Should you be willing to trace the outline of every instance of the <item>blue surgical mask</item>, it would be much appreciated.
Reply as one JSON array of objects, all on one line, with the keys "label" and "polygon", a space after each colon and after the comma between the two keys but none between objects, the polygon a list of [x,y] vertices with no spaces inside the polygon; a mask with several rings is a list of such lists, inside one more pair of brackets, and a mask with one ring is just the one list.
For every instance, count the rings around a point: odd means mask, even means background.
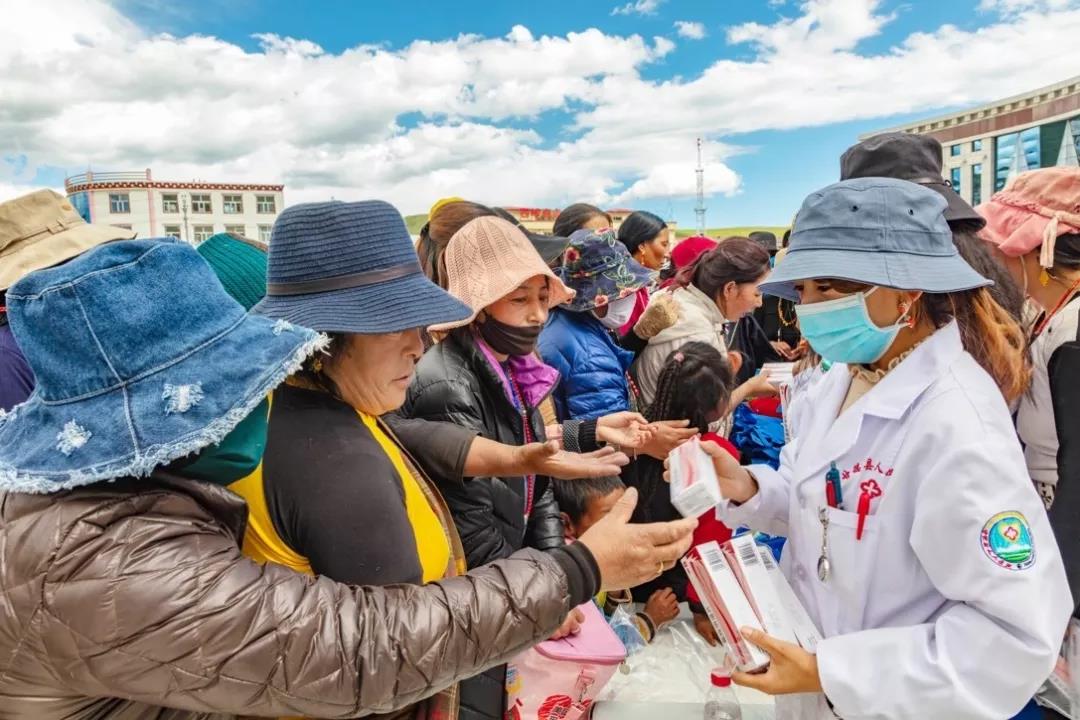
[{"label": "blue surgical mask", "polygon": [[869,293],[861,292],[834,300],[796,306],[801,332],[812,348],[825,359],[835,363],[858,364],[870,364],[881,358],[892,344],[904,323],[906,316],[902,316],[895,324],[882,328],[876,325],[870,317],[865,299],[879,288],[874,287]]}]

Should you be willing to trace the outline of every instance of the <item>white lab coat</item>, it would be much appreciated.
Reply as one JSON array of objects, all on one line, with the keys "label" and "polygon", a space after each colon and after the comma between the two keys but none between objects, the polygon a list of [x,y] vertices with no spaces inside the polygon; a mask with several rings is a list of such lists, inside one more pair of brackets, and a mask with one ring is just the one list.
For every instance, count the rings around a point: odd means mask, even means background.
[{"label": "white lab coat", "polygon": [[[1073,606],[1058,549],[1042,505],[1030,481],[1006,404],[993,381],[965,351],[955,322],[938,331],[841,416],[837,416],[851,380],[846,365],[836,365],[806,396],[798,435],[783,453],[779,472],[761,465],[749,468],[759,481],[759,494],[740,507],[720,506],[717,517],[732,527],[744,524],[768,533],[788,536],[781,567],[825,637],[817,652],[822,685],[838,716],[846,720],[907,718],[955,720],[1011,717],[1028,701],[1053,668]],[[1019,511],[1029,520],[1035,564],[1020,570],[1001,568],[983,548],[980,535],[990,519],[1002,511]],[[850,474],[843,482],[843,507],[828,509],[831,577],[823,584],[816,575],[823,537],[818,508],[825,506],[824,477],[832,461]],[[778,698],[778,717],[832,717],[820,694]],[[859,484],[873,478],[884,492],[873,502],[861,541],[855,539]]]}]

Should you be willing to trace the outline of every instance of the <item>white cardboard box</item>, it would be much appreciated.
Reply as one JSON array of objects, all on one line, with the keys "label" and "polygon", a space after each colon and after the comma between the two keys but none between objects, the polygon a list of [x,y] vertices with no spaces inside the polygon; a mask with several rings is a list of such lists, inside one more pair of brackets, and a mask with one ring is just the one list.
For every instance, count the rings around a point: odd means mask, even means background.
[{"label": "white cardboard box", "polygon": [[780,599],[774,579],[770,575],[759,553],[759,547],[751,534],[745,534],[733,538],[723,545],[723,549],[742,588],[767,633],[776,638],[794,644],[799,644],[795,633],[788,617],[789,613]]},{"label": "white cardboard box", "polygon": [[700,439],[695,437],[676,448],[669,455],[670,487],[670,497],[672,504],[683,516],[696,518],[719,505],[722,499],[712,459],[701,447]]},{"label": "white cardboard box", "polygon": [[683,560],[684,566],[717,632],[736,659],[738,669],[745,672],[751,672],[765,668],[769,662],[769,656],[759,647],[745,640],[739,630],[743,626],[765,631],[762,625],[746,597],[731,567],[718,543],[709,541],[693,549]]},{"label": "white cardboard box", "polygon": [[799,645],[809,652],[816,653],[816,648],[821,639],[821,633],[794,592],[787,580],[777,565],[769,548],[762,546],[758,546],[758,552],[764,566],[773,582],[778,597],[786,612],[788,622],[795,635]]}]

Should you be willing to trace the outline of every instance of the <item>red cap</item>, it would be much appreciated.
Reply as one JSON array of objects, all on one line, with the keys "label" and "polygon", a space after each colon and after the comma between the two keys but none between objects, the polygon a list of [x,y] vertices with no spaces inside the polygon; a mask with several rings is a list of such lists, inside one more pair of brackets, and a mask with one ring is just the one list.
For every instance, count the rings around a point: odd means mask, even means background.
[{"label": "red cap", "polygon": [[710,678],[712,686],[724,688],[731,686],[731,676],[724,671],[718,669],[713,671]]}]

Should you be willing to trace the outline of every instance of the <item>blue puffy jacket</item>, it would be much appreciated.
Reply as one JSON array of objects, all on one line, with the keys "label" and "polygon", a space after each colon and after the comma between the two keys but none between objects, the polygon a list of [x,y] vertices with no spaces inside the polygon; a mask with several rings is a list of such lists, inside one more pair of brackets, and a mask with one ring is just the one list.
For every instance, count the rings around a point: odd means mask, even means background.
[{"label": "blue puffy jacket", "polygon": [[634,359],[634,354],[619,347],[612,335],[590,312],[572,312],[555,308],[539,340],[538,348],[544,362],[558,370],[563,378],[552,395],[559,420],[574,419],[593,419],[608,414],[631,409],[626,374]]}]

